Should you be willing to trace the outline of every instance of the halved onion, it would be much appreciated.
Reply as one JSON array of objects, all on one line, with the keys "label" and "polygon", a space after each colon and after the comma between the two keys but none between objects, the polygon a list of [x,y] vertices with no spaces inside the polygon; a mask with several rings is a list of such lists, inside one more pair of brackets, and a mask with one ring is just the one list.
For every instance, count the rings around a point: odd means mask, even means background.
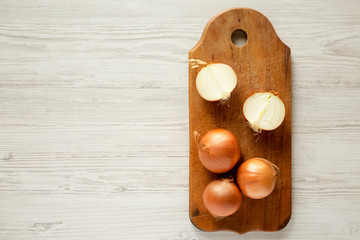
[{"label": "halved onion", "polygon": [[280,126],[283,121],[285,117],[285,106],[281,99],[272,92],[264,92],[260,93],[255,93],[248,97],[243,106],[243,113],[245,117],[254,131],[259,132],[262,130],[273,130]]},{"label": "halved onion", "polygon": [[235,73],[233,69],[228,65],[220,63],[211,63],[207,64],[201,69],[196,78],[196,86],[199,93],[205,100],[212,101],[225,100],[229,98],[232,92],[235,88],[237,83],[237,78]]}]

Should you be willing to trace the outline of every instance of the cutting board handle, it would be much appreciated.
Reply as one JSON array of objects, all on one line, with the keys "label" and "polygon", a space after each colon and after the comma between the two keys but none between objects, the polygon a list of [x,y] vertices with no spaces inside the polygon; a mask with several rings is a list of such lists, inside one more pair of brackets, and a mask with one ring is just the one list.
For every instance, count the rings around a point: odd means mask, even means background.
[{"label": "cutting board handle", "polygon": [[[219,54],[224,51],[224,47],[236,53],[247,48],[257,45],[255,46],[259,48],[258,42],[264,42],[263,47],[268,47],[266,42],[271,41],[275,43],[281,42],[284,46],[284,47],[290,49],[280,39],[270,21],[261,13],[253,9],[247,8],[232,8],[216,15],[209,21],[205,27],[201,37],[197,44],[189,52],[194,53],[200,49],[207,49],[207,51],[211,51]],[[247,36],[247,42],[242,46],[238,47],[233,44],[231,37],[233,33],[238,29],[243,30]],[[222,48],[217,48],[213,41],[219,42]]]}]

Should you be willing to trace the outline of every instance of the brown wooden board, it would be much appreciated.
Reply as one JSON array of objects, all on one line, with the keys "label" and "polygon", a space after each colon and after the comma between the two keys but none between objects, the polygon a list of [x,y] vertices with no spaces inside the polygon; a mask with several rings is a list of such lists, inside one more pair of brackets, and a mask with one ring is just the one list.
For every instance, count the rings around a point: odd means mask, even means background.
[{"label": "brown wooden board", "polygon": [[[199,95],[196,88],[196,77],[201,68],[193,68],[189,64],[189,133],[190,137],[189,194],[190,205],[189,210],[190,219],[195,226],[204,231],[229,230],[241,233],[252,231],[276,231],[285,227],[290,219],[291,213],[291,78],[290,49],[279,38],[269,20],[259,12],[248,8],[238,8],[228,10],[217,15],[208,22],[198,43],[189,53],[189,59],[197,59],[211,63],[226,63],[235,70],[238,79],[238,83],[229,100],[224,104],[217,102],[208,102]],[[235,214],[218,221],[211,216],[205,207],[202,200],[202,193],[207,184],[213,180],[229,176],[235,177],[238,165],[253,157],[266,158],[279,166],[281,172],[277,181],[276,186],[272,194],[262,200],[254,200],[243,196],[243,201],[241,207]],[[208,131],[217,128],[223,128],[232,131],[239,141],[243,153],[239,163],[233,170],[225,174],[218,174],[212,173],[203,167],[198,157],[197,148],[193,136],[194,129],[203,135]],[[280,127],[272,131],[262,132],[258,138],[248,126],[242,112],[243,103],[252,92],[276,91],[285,104],[286,114],[284,121]],[[241,29],[247,33],[247,42],[239,48],[233,44],[231,38],[232,33],[237,29]]]}]

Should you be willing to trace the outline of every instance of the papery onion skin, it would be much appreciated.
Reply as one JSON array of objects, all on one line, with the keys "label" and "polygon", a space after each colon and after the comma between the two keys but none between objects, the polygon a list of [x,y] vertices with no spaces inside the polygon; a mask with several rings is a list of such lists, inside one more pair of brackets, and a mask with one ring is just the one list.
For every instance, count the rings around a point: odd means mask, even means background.
[{"label": "papery onion skin", "polygon": [[240,191],[236,184],[230,179],[223,179],[221,180],[215,180],[209,183],[206,187],[203,193],[203,201],[208,211],[218,220],[224,217],[231,215],[236,212],[239,208],[242,202],[242,196]]},{"label": "papery onion skin", "polygon": [[[198,153],[200,160],[204,167],[211,171],[215,173],[224,173],[230,170],[235,166],[239,159],[241,155],[241,150],[238,142],[234,134],[228,130],[222,129],[215,129],[206,133],[200,141],[197,140],[198,149]],[[194,132],[195,138],[199,138],[198,132]]]},{"label": "papery onion skin", "polygon": [[274,189],[276,182],[278,176],[280,172],[278,167],[269,161],[265,159],[259,158],[254,158],[247,160],[241,164],[237,172],[237,178],[236,176],[237,183],[240,188],[242,193],[246,196],[253,199],[261,199],[266,197],[272,193]]}]

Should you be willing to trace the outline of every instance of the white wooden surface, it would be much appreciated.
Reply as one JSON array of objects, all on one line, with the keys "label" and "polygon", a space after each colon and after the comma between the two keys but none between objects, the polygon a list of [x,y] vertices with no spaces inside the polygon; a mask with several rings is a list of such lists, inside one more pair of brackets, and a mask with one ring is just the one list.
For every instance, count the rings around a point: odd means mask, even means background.
[{"label": "white wooden surface", "polygon": [[[285,0],[276,2],[263,0],[251,1],[226,0],[222,1],[188,0],[167,1],[65,0],[26,0],[20,1],[0,0],[0,239],[52,240],[117,239],[206,240],[249,239],[360,239],[360,4],[359,0],[337,1]],[[259,10],[270,19],[282,40],[292,48],[293,98],[293,212],[291,221],[283,231],[273,233],[253,232],[241,236],[230,232],[204,233],[193,227],[188,218],[188,109],[187,90],[188,76],[187,53],[198,40],[207,21],[215,14],[231,7],[250,7]]]}]

